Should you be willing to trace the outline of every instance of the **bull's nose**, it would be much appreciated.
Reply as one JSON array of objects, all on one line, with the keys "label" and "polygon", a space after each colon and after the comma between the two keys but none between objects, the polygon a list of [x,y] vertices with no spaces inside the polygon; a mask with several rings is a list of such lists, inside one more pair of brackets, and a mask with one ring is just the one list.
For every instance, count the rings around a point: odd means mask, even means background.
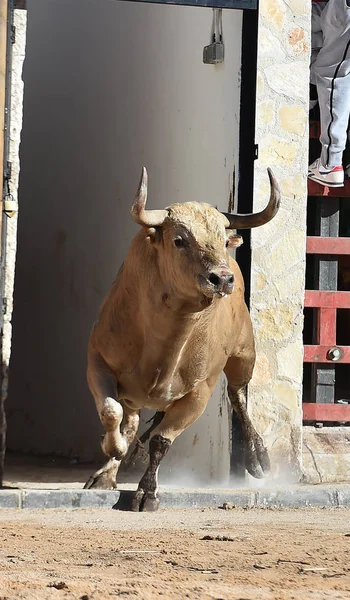
[{"label": "bull's nose", "polygon": [[216,270],[211,272],[208,278],[209,282],[213,285],[216,292],[220,292],[224,294],[228,294],[232,292],[234,283],[234,277],[232,272],[225,269]]}]

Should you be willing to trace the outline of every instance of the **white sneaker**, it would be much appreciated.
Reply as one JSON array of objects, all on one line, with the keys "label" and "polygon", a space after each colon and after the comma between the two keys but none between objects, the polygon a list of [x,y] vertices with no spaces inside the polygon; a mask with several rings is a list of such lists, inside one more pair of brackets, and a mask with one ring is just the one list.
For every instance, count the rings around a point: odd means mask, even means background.
[{"label": "white sneaker", "polygon": [[345,169],[345,177],[348,179],[350,179],[350,164],[348,164]]},{"label": "white sneaker", "polygon": [[330,187],[344,187],[344,171],[342,165],[340,165],[330,169],[328,169],[322,165],[320,157],[309,166],[308,171],[308,178],[322,185]]}]

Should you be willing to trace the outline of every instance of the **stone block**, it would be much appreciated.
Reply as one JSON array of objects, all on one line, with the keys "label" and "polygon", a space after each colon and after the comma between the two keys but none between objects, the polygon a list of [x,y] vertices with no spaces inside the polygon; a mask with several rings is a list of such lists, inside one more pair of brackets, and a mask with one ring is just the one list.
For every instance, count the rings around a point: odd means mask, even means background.
[{"label": "stone block", "polygon": [[306,0],[285,0],[286,5],[289,7],[294,15],[309,15],[310,11],[310,3],[306,2],[304,1]]},{"label": "stone block", "polygon": [[288,39],[288,45],[287,47],[289,52],[294,55],[299,55],[306,54],[309,49],[309,45],[308,40],[303,29],[299,27],[295,27],[289,32]]},{"label": "stone block", "polygon": [[259,387],[269,384],[271,380],[271,376],[269,360],[265,354],[258,354],[257,356],[252,378],[250,383],[252,386]]},{"label": "stone block", "polygon": [[284,167],[291,167],[296,161],[297,157],[300,152],[300,146],[294,142],[283,140],[274,135],[269,135],[262,139],[259,145],[259,160],[261,164],[267,167],[272,167],[278,165]]},{"label": "stone block", "polygon": [[272,124],[275,117],[275,113],[274,104],[271,100],[267,100],[262,102],[257,105],[257,119],[262,127],[265,127]]},{"label": "stone block", "polygon": [[268,281],[267,283],[267,278],[265,274],[261,272],[258,272],[254,274],[253,288],[255,291],[262,291],[266,288]]},{"label": "stone block", "polygon": [[119,500],[120,496],[120,492],[117,490],[82,490],[80,500],[80,508],[111,508],[116,505]]},{"label": "stone block", "polygon": [[264,271],[274,278],[282,274],[285,276],[291,268],[296,266],[301,261],[305,261],[305,232],[296,229],[287,231],[272,247],[271,243],[263,248],[255,251],[257,252],[259,265],[264,268]]},{"label": "stone block", "polygon": [[274,59],[283,60],[285,56],[280,40],[267,28],[262,25],[259,28],[259,55],[262,57],[268,57],[272,56]]},{"label": "stone block", "polygon": [[306,175],[298,174],[294,174],[296,175],[286,177],[280,180],[279,182],[283,196],[294,199],[299,198],[306,197],[307,191],[307,182]]},{"label": "stone block", "polygon": [[264,19],[280,32],[284,25],[286,17],[286,11],[285,4],[280,0],[263,0],[260,4],[260,13]]},{"label": "stone block", "polygon": [[324,427],[319,429],[312,427],[303,427],[303,468],[305,480],[309,483],[333,483],[350,480],[350,427]]},{"label": "stone block", "polygon": [[303,366],[303,350],[302,339],[297,339],[299,340],[289,344],[285,347],[278,350],[277,355],[278,373],[280,377],[285,377],[296,382],[302,382]]},{"label": "stone block", "polygon": [[108,490],[78,490],[74,489],[66,490],[27,490],[23,491],[23,509],[53,509],[94,508],[112,508],[118,501],[120,494],[118,491]]},{"label": "stone block", "polygon": [[302,264],[297,266],[290,272],[288,272],[288,276],[287,278],[283,272],[278,278],[274,279],[274,284],[276,291],[276,296],[280,302],[284,302],[294,296],[299,298],[304,287],[305,277],[305,261],[303,256]]},{"label": "stone block", "polygon": [[257,310],[252,311],[253,320],[256,331],[256,337],[259,342],[266,341],[270,341],[274,344],[283,340],[289,339],[298,329],[298,308],[290,304],[285,305],[271,306]]},{"label": "stone block", "polygon": [[336,497],[338,506],[345,507],[350,507],[350,485],[347,486],[345,485],[340,488],[339,489],[337,485],[336,493]]},{"label": "stone block", "polygon": [[76,490],[23,490],[23,496],[22,505],[24,509],[70,508],[80,508],[80,491]]},{"label": "stone block", "polygon": [[307,123],[307,116],[306,111],[303,107],[299,105],[294,105],[290,106],[283,103],[279,111],[279,120],[281,125],[283,129],[289,132],[302,136],[305,131]]},{"label": "stone block", "polygon": [[265,83],[262,74],[258,73],[257,78],[257,92],[260,97],[262,97],[264,93],[265,89]]},{"label": "stone block", "polygon": [[290,419],[298,411],[299,407],[298,396],[296,391],[290,383],[286,381],[279,381],[277,380],[274,385],[274,395],[279,403],[289,410],[288,411],[291,413]]},{"label": "stone block", "polygon": [[322,507],[329,507],[336,506],[336,501],[335,496],[332,490],[323,489],[316,487],[304,489],[300,488],[295,490],[287,490],[281,491],[278,495],[278,507],[283,508]]},{"label": "stone block", "polygon": [[165,491],[160,493],[159,495],[162,508],[194,508],[217,507],[222,506],[225,501],[231,504],[235,507],[252,507],[254,504],[254,493],[249,491],[238,491],[230,490],[217,492],[211,491],[202,491],[204,492],[192,491],[187,492],[179,490],[174,490],[170,492]]},{"label": "stone block", "polygon": [[307,95],[309,76],[308,66],[306,61],[295,61],[293,62],[275,63],[265,69],[265,73],[267,82],[271,89],[278,93],[294,99],[299,98],[305,100]]},{"label": "stone block", "polygon": [[0,509],[6,509],[21,508],[21,491],[19,490],[2,489],[0,492]]}]

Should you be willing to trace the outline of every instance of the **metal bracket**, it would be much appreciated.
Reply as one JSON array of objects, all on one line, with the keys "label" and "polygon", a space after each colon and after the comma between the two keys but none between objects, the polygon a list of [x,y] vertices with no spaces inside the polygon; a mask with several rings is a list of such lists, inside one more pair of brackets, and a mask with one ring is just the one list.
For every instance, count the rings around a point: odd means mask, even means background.
[{"label": "metal bracket", "polygon": [[331,348],[330,348],[327,353],[327,357],[329,360],[334,362],[338,361],[343,357],[344,353],[342,349],[336,346],[335,346]]},{"label": "metal bracket", "polygon": [[211,44],[204,47],[203,52],[203,62],[206,64],[216,64],[224,62],[224,47],[222,33],[222,10],[214,7],[213,12],[213,17],[212,40]]}]

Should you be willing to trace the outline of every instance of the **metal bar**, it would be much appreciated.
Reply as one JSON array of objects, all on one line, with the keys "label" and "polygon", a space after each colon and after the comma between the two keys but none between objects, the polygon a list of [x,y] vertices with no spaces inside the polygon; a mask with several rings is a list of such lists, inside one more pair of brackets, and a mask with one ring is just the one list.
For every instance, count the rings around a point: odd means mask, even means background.
[{"label": "metal bar", "polygon": [[329,421],[335,421],[346,422],[350,421],[350,405],[336,404],[325,404],[307,403],[303,403],[303,417],[304,421],[318,421],[322,422]]},{"label": "metal bar", "polygon": [[308,194],[309,198],[322,196],[327,197],[331,197],[336,198],[345,197],[350,198],[350,181],[346,180],[343,187],[337,188],[331,188],[320,184],[316,182],[309,179],[308,182]]},{"label": "metal bar", "polygon": [[333,361],[332,359],[328,357],[328,353],[330,349],[329,345],[324,346],[318,345],[304,345],[304,362],[311,363],[327,363],[329,366],[335,362],[338,364],[341,363],[347,364],[350,363],[350,346],[337,346],[341,353],[341,357],[337,361]]},{"label": "metal bar", "polygon": [[340,237],[338,238],[330,237],[308,236],[306,242],[306,254],[316,254],[343,255],[350,254],[350,237]]},{"label": "metal bar", "polygon": [[[5,114],[6,82],[6,72],[7,50],[7,26],[8,4],[8,0],[0,0],[0,168],[2,173],[2,167],[4,160],[4,136]],[[2,227],[3,209],[2,202],[3,204],[2,193],[2,174],[1,176],[1,187],[0,210],[0,251],[1,253],[2,241]]]},{"label": "metal bar", "polygon": [[[159,4],[176,5],[180,5],[202,7],[207,7],[229,9],[257,10],[257,0],[128,0],[126,1],[139,2],[145,2]],[[123,0],[116,0],[121,1]]]},{"label": "metal bar", "polygon": [[0,158],[1,180],[0,217],[0,489],[3,485],[4,465],[6,446],[6,427],[7,429],[5,407],[6,391],[4,388],[4,380],[6,381],[7,373],[4,372],[4,367],[2,363],[3,307],[4,273],[5,255],[5,244],[7,224],[3,217],[3,198],[4,176],[5,161],[7,161],[9,141],[9,121],[8,117],[10,84],[10,69],[9,62],[11,43],[10,29],[12,24],[12,0],[0,0],[0,133]]},{"label": "metal bar", "polygon": [[[239,160],[238,169],[239,177],[233,172],[233,184],[232,191],[233,209],[243,213],[249,213],[253,211],[254,165],[255,133],[257,72],[257,58],[259,15],[258,11],[244,11],[242,17],[241,75],[240,98],[239,143]],[[245,457],[244,438],[241,421],[233,409],[232,414],[232,436],[230,466],[230,472],[236,481],[244,483],[246,473],[245,464]],[[236,256],[242,272],[245,283],[245,299],[248,309],[250,305],[251,253],[251,239],[250,230],[240,230],[244,243],[238,250]]]},{"label": "metal bar", "polygon": [[305,290],[305,299],[304,303],[305,307],[315,307],[349,309],[350,307],[350,292],[336,291],[329,291],[309,290]]},{"label": "metal bar", "polygon": [[336,324],[337,314],[336,309],[332,308],[327,308],[321,307],[318,312],[318,343],[322,346],[327,345],[331,347],[336,345]]}]

